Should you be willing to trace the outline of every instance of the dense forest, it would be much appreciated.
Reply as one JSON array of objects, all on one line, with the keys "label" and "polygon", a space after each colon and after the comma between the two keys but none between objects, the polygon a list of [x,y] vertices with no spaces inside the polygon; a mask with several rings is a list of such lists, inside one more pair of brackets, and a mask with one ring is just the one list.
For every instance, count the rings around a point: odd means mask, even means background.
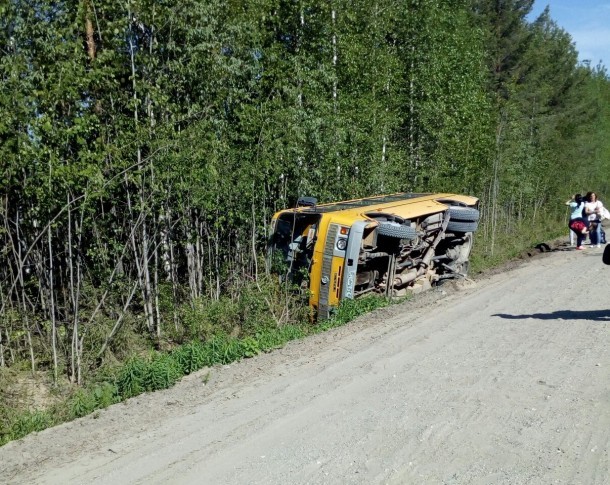
[{"label": "dense forest", "polygon": [[575,191],[593,190],[610,196],[610,80],[604,66],[580,61],[571,37],[554,22],[548,10],[532,22],[527,18],[534,0],[204,0],[105,0],[4,0],[0,6],[0,368],[28,370],[79,386],[101,369],[147,349],[161,350],[196,339],[203,341],[217,334],[254,335],[262,327],[280,327],[300,317],[296,305],[265,271],[264,254],[268,224],[274,211],[291,206],[299,195],[316,196],[322,202],[400,191],[447,191],[472,194],[482,199],[482,226],[475,243],[479,264],[491,264],[538,238],[566,233],[564,201]]}]

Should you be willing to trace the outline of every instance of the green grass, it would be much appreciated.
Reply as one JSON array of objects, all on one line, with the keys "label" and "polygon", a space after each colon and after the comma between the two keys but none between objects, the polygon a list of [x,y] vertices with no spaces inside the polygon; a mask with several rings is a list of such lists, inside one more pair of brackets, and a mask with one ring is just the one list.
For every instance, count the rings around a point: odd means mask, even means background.
[{"label": "green grass", "polygon": [[316,331],[321,332],[326,330],[344,325],[358,317],[377,309],[385,307],[392,303],[392,300],[372,295],[352,300],[343,300],[336,312],[330,319],[322,322],[316,327]]},{"label": "green grass", "polygon": [[529,221],[524,221],[509,228],[498,228],[493,249],[490,242],[485,240],[485,226],[480,226],[475,238],[475,243],[470,260],[471,274],[475,275],[518,257],[526,250],[530,250],[541,243],[555,239],[562,238],[568,239],[568,229],[558,222],[552,221],[545,224],[533,224]]},{"label": "green grass", "polygon": [[281,347],[288,342],[344,325],[359,316],[390,304],[389,300],[372,295],[361,299],[344,301],[333,317],[316,325],[307,324],[289,325],[273,328],[266,325],[257,330],[253,336],[238,338],[225,335],[217,335],[204,342],[194,340],[167,352],[152,351],[145,357],[135,356],[116,368],[99,374],[97,381],[75,391],[68,399],[45,410],[10,413],[0,422],[0,445],[54,425],[87,415],[145,392],[151,392],[171,387],[184,376],[218,364],[227,364]]}]

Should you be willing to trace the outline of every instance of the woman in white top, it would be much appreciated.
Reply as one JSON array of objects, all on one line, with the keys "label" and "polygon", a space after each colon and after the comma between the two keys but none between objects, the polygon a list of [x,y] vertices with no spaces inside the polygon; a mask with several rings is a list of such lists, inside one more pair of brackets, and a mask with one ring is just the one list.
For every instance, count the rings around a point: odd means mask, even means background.
[{"label": "woman in white top", "polygon": [[602,202],[598,200],[596,194],[593,192],[588,192],[586,196],[585,210],[589,223],[591,247],[601,247],[601,220],[600,215],[603,208]]}]

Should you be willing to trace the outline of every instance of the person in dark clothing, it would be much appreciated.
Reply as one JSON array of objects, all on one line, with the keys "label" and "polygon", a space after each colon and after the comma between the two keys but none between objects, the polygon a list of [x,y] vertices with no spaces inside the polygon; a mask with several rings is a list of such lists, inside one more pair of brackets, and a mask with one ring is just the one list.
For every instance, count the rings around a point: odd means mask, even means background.
[{"label": "person in dark clothing", "polygon": [[565,202],[570,208],[570,215],[569,228],[576,234],[577,240],[576,250],[584,250],[583,242],[589,231],[589,227],[588,220],[583,215],[583,210],[585,207],[585,201],[581,194],[576,194],[569,200]]}]

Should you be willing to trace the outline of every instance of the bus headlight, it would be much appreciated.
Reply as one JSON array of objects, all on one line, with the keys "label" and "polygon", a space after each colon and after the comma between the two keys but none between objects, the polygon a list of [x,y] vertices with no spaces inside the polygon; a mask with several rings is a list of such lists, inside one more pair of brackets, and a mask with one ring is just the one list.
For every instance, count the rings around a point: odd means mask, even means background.
[{"label": "bus headlight", "polygon": [[337,241],[336,246],[339,250],[343,251],[346,249],[347,245],[347,239],[345,238],[339,238]]}]

